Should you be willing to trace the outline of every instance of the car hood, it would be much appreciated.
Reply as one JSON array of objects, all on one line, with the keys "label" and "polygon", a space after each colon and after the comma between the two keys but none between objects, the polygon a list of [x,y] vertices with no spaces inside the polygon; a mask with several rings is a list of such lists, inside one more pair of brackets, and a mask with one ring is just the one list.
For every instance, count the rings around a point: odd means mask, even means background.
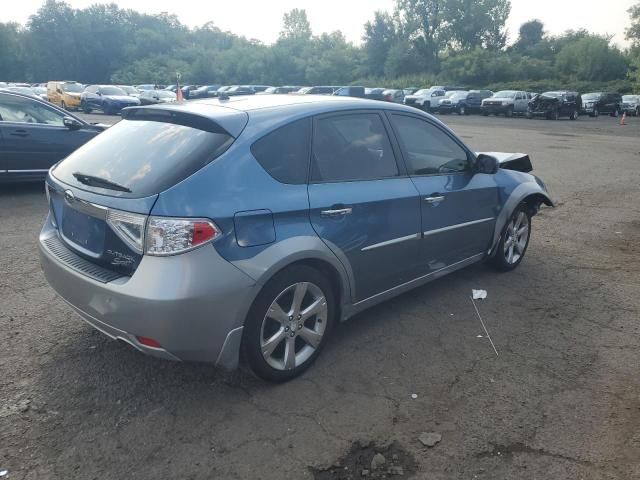
[{"label": "car hood", "polygon": [[79,98],[81,97],[81,93],[71,92],[64,92],[65,94],[66,95],[73,98]]},{"label": "car hood", "polygon": [[500,165],[500,168],[528,173],[533,170],[532,164],[528,154],[518,153],[492,152],[476,152],[477,155],[482,154],[491,156],[497,159]]}]

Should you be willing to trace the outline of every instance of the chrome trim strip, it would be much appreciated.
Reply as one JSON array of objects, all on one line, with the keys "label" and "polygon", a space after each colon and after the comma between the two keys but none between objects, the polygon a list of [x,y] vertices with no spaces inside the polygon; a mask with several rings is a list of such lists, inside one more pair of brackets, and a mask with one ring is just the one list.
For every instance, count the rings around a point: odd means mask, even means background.
[{"label": "chrome trim strip", "polygon": [[74,197],[72,200],[69,200],[64,193],[56,190],[50,186],[48,186],[51,195],[56,195],[62,198],[65,204],[74,209],[90,216],[106,221],[108,208]]},{"label": "chrome trim strip", "polygon": [[375,244],[367,246],[361,249],[361,251],[367,251],[387,246],[395,244],[414,239],[420,239],[420,233],[416,233],[402,237],[392,239]]},{"label": "chrome trim strip", "polygon": [[48,169],[18,169],[14,170],[6,170],[6,172],[11,173],[40,173],[47,172],[50,170]]},{"label": "chrome trim strip", "polygon": [[424,237],[428,236],[448,231],[469,226],[495,220],[494,216],[489,218],[486,218],[454,225],[449,226],[438,229],[431,230],[423,232]]},{"label": "chrome trim strip", "polygon": [[365,302],[369,302],[379,297],[388,295],[397,290],[401,290],[413,284],[418,284],[431,278],[432,277],[436,278],[442,274],[455,269],[459,266],[461,266],[466,263],[470,263],[484,258],[485,254],[482,252],[449,265],[419,277],[396,286],[367,298],[359,301],[352,305],[352,307],[357,307]]}]

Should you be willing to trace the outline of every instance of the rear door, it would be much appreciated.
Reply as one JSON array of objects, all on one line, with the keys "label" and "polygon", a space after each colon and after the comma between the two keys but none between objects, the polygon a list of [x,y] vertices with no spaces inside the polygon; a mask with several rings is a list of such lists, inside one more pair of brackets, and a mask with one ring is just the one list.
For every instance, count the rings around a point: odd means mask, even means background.
[{"label": "rear door", "polygon": [[474,174],[471,163],[472,155],[444,128],[421,117],[405,114],[390,114],[394,130],[399,141],[408,171],[420,194],[422,238],[420,257],[421,268],[429,273],[486,252],[489,247],[499,206],[497,185],[492,175]]},{"label": "rear door", "polygon": [[353,301],[360,301],[418,276],[417,260],[419,252],[420,208],[417,190],[402,168],[390,141],[387,121],[379,111],[356,111],[318,117],[314,119],[312,166],[309,187],[310,219],[316,232],[351,273]]},{"label": "rear door", "polygon": [[96,135],[96,131],[89,129],[70,130],[63,125],[64,113],[49,107],[43,103],[24,97],[0,94],[0,132],[3,138],[4,164],[7,174],[16,177],[43,176],[51,166],[68,155],[81,145]]},{"label": "rear door", "polygon": [[527,97],[525,92],[517,92],[515,98],[514,108],[514,112],[519,113],[523,113],[527,111],[528,102]]}]

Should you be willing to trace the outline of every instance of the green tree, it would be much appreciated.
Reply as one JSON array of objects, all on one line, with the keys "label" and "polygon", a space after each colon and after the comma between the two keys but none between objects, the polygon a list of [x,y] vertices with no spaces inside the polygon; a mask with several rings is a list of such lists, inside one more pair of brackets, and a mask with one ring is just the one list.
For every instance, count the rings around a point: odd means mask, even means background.
[{"label": "green tree", "polygon": [[556,67],[559,73],[569,80],[607,81],[625,77],[628,68],[627,59],[617,47],[610,45],[610,38],[595,35],[588,35],[569,42],[564,45],[557,55],[556,60]]},{"label": "green tree", "polygon": [[26,78],[25,65],[25,52],[23,47],[24,43],[25,31],[16,23],[0,23],[0,69],[2,80],[20,80]]},{"label": "green tree", "polygon": [[511,9],[510,0],[446,0],[445,5],[445,21],[448,25],[449,45],[457,45],[463,49],[468,49],[480,46],[491,49],[502,49],[506,43],[506,35],[505,24]]},{"label": "green tree", "polygon": [[544,35],[544,25],[540,20],[535,19],[526,22],[521,25],[519,29],[519,35],[517,40],[513,46],[514,50],[520,53],[527,54],[531,52],[535,47],[543,41]]},{"label": "green tree", "polygon": [[311,27],[307,17],[306,10],[295,8],[289,12],[284,14],[283,19],[283,29],[280,33],[280,37],[287,39],[308,40],[312,37]]},{"label": "green tree", "polygon": [[384,68],[390,49],[397,40],[397,34],[396,27],[392,18],[387,12],[375,11],[373,21],[367,21],[364,27],[365,31],[363,38],[364,42],[363,48],[366,58],[366,74],[370,75],[379,76],[384,74]]},{"label": "green tree", "polygon": [[634,47],[640,47],[640,1],[637,4],[631,7],[627,11],[631,20],[631,26],[626,29],[625,33],[627,39],[631,41]]}]

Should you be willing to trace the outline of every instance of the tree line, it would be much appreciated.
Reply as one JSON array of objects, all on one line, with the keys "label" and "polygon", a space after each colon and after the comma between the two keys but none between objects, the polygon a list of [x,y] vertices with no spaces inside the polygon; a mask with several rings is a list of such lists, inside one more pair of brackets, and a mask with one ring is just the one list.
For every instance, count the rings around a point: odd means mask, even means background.
[{"label": "tree line", "polygon": [[339,31],[314,36],[304,9],[294,9],[284,15],[282,29],[276,42],[270,45],[220,30],[212,21],[196,28],[187,28],[172,14],[149,15],[107,3],[76,10],[61,0],[47,0],[26,24],[0,23],[0,80],[41,82],[53,79],[76,80],[85,83],[174,83],[176,72],[181,72],[184,83],[268,84],[279,85],[358,84],[393,87],[422,86],[441,83],[498,89],[505,87],[538,90],[567,87],[582,90],[606,87],[624,92],[640,89],[640,2],[628,11],[632,24],[625,32],[632,46],[624,51],[613,45],[610,38],[580,29],[553,36],[547,33],[539,20],[531,20],[521,25],[515,44],[507,45],[506,23],[511,7],[510,0],[396,0],[393,12],[372,12],[372,18],[364,25],[361,45],[354,45]]}]

